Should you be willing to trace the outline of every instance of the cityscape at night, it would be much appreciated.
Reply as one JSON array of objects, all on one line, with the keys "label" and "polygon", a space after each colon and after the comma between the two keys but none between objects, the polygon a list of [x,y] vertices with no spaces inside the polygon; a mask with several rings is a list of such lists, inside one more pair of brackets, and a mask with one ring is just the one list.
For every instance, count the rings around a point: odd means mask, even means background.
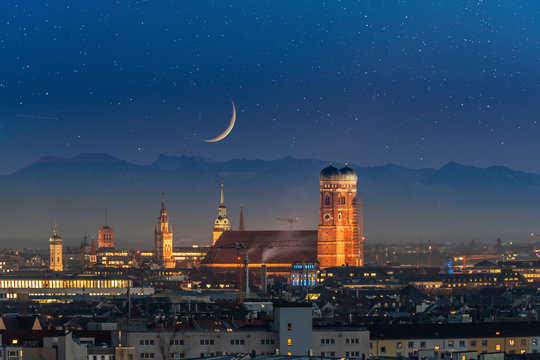
[{"label": "cityscape at night", "polygon": [[3,1],[0,5],[0,323],[0,360],[133,360],[140,359],[287,360],[540,360],[540,168],[535,160],[540,154],[540,3],[533,1],[326,1],[320,2],[131,0],[79,2]]}]

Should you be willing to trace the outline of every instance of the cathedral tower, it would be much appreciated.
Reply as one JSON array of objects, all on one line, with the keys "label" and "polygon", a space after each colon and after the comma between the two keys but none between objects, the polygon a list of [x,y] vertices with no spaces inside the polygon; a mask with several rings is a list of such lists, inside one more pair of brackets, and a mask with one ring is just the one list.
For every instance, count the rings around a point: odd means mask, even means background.
[{"label": "cathedral tower", "polygon": [[154,235],[155,250],[154,254],[156,262],[160,268],[174,268],[174,264],[172,256],[173,248],[173,235],[172,228],[169,224],[168,219],[167,212],[165,207],[164,194],[162,194],[162,202],[157,227],[155,228]]},{"label": "cathedral tower", "polygon": [[217,240],[221,235],[225,231],[231,231],[231,224],[227,216],[227,212],[225,204],[224,206],[224,201],[223,184],[221,184],[221,195],[220,200],[221,198],[220,204],[218,208],[218,216],[214,222],[213,237],[213,244],[215,244]]},{"label": "cathedral tower", "polygon": [[98,233],[98,247],[99,249],[106,248],[114,248],[114,229],[108,226],[107,221],[107,212],[105,212],[105,225],[101,228],[99,228]]},{"label": "cathedral tower", "polygon": [[62,248],[63,244],[63,240],[58,234],[58,230],[56,224],[53,232],[53,236],[49,238],[50,252],[50,261],[49,266],[50,270],[55,271],[63,271],[63,264],[62,260],[63,256],[63,250]]},{"label": "cathedral tower", "polygon": [[318,233],[318,259],[321,270],[328,267],[345,265],[356,266],[363,266],[363,248],[362,219],[359,215],[359,203],[357,199],[357,174],[347,166],[339,170],[331,165],[320,172],[320,207]]}]

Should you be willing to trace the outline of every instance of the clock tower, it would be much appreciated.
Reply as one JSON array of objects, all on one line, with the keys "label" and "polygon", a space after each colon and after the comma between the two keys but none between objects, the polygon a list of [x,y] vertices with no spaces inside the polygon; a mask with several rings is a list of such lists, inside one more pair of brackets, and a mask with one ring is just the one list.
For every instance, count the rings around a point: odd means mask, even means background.
[{"label": "clock tower", "polygon": [[363,240],[361,217],[359,217],[359,203],[357,197],[357,174],[348,166],[338,169],[331,165],[320,172],[320,204],[317,251],[319,264],[321,269],[330,267],[347,265],[352,266],[363,266]]},{"label": "clock tower", "polygon": [[161,268],[174,268],[174,262],[172,257],[173,249],[173,233],[172,228],[169,224],[168,220],[167,211],[165,207],[164,194],[162,194],[162,202],[157,226],[155,229],[154,234],[155,252],[154,254],[157,265]]},{"label": "clock tower", "polygon": [[53,271],[63,271],[63,240],[58,234],[58,230],[56,224],[53,231],[53,236],[49,237],[50,252],[49,270]]},{"label": "clock tower", "polygon": [[218,208],[218,216],[214,222],[213,235],[213,244],[215,244],[217,240],[221,235],[225,231],[231,231],[231,224],[227,216],[226,205],[225,207],[224,201],[223,184],[221,184],[221,189],[220,204]]}]

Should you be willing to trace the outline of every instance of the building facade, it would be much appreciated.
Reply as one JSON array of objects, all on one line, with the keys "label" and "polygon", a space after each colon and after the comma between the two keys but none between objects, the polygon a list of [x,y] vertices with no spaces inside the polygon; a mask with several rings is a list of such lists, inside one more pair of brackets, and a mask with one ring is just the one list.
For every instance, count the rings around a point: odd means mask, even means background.
[{"label": "building facade", "polygon": [[364,328],[330,327],[312,327],[312,304],[274,304],[274,320],[269,324],[254,324],[245,327],[233,328],[230,323],[217,320],[199,321],[196,328],[191,326],[166,330],[148,329],[137,331],[121,331],[121,345],[135,348],[135,358],[163,360],[189,358],[200,358],[239,354],[262,355],[307,356],[311,355],[331,357],[366,358],[369,352],[369,332]]},{"label": "building facade", "polygon": [[98,248],[114,248],[114,229],[106,225],[98,229]]},{"label": "building facade", "polygon": [[157,226],[154,232],[154,242],[155,250],[154,254],[156,263],[160,268],[170,268],[174,267],[174,263],[172,255],[173,253],[173,232],[168,220],[167,211],[165,207],[164,194],[162,194],[162,202]]},{"label": "building facade", "polygon": [[213,244],[215,244],[218,239],[224,231],[231,231],[231,225],[230,221],[227,217],[227,210],[224,201],[223,184],[221,184],[220,204],[218,208],[218,216],[214,222],[213,235]]},{"label": "building facade", "polygon": [[56,226],[53,231],[53,236],[49,238],[50,256],[49,269],[53,271],[63,271],[63,240],[58,234],[58,230]]},{"label": "building facade", "polygon": [[364,262],[363,251],[363,231],[362,218],[359,214],[359,202],[357,198],[357,174],[347,166],[339,169],[331,165],[320,172],[320,203],[317,250],[319,263],[321,269],[334,266],[363,266]]}]

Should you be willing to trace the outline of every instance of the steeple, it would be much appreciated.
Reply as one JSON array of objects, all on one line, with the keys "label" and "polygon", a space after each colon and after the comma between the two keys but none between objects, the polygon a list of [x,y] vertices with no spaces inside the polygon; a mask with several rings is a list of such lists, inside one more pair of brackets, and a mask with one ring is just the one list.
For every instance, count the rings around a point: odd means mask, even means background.
[{"label": "steeple", "polygon": [[161,268],[170,268],[174,267],[174,262],[172,257],[173,243],[173,236],[172,229],[168,221],[167,211],[165,206],[164,193],[162,193],[162,199],[160,213],[157,225],[154,231],[154,255],[157,265]]},{"label": "steeple", "polygon": [[239,231],[245,231],[244,219],[243,212],[243,205],[241,205],[240,217],[239,224]]},{"label": "steeple", "polygon": [[220,206],[224,206],[224,197],[223,186],[223,182],[221,185],[221,191]]},{"label": "steeple", "polygon": [[167,211],[165,206],[164,193],[162,193],[162,200],[161,204],[160,215],[158,221],[158,223],[164,224],[162,223],[168,223]]},{"label": "steeple", "polygon": [[218,218],[225,219],[223,218],[227,218],[226,209],[226,207],[224,203],[224,195],[223,184],[221,184],[220,200],[220,204],[218,208]]},{"label": "steeple", "polygon": [[220,204],[218,208],[218,216],[214,222],[213,237],[213,245],[221,235],[222,232],[231,230],[231,224],[227,216],[227,212],[226,207],[224,203],[224,195],[223,184],[221,184],[220,193]]}]

